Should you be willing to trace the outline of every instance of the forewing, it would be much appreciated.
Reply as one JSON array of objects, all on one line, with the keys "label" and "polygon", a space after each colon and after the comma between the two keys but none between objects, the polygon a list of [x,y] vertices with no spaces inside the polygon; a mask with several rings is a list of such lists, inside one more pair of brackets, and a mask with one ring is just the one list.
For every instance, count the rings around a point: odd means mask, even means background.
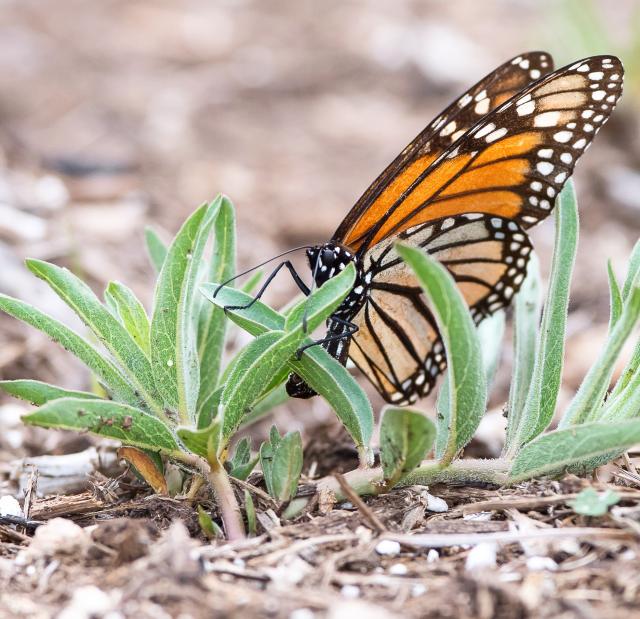
[{"label": "forewing", "polygon": [[556,196],[572,173],[576,162],[609,117],[621,95],[623,70],[619,59],[609,56],[598,56],[585,59],[557,71],[530,86],[489,114],[461,137],[429,166],[413,174],[409,183],[389,184],[370,207],[353,219],[340,242],[362,253],[368,248],[403,231],[439,218],[476,211],[517,221],[524,229],[549,216]]},{"label": "forewing", "polygon": [[[367,302],[352,320],[359,328],[352,340],[349,355],[387,401],[395,403],[412,402],[430,392],[438,376],[446,367],[446,359],[438,329],[423,292],[411,270],[399,257],[392,241],[387,240],[365,255],[365,271],[370,278]],[[399,239],[423,248],[441,262],[455,279],[476,323],[508,304],[524,279],[531,246],[528,237],[516,223],[503,218],[476,213],[472,213],[428,223],[402,233]]]},{"label": "forewing", "polygon": [[370,211],[383,215],[384,211],[380,207],[379,199],[389,186],[393,186],[395,192],[400,192],[404,188],[408,188],[414,180],[436,160],[438,156],[488,113],[525,88],[528,84],[546,74],[553,69],[553,61],[550,55],[545,52],[536,51],[522,54],[508,61],[493,71],[468,90],[441,113],[416,137],[380,175],[365,192],[352,209],[334,235],[334,240],[343,241],[356,221],[365,213]]}]

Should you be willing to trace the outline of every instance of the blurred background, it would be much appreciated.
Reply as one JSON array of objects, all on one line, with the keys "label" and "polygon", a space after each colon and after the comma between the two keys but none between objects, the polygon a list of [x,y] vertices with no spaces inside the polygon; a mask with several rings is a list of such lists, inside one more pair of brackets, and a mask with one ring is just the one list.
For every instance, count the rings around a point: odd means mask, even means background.
[{"label": "blurred background", "polygon": [[[394,156],[453,98],[505,60],[526,50],[543,49],[553,53],[557,67],[583,56],[601,53],[618,54],[626,65],[625,96],[614,117],[579,164],[575,176],[583,221],[571,309],[564,396],[573,392],[602,344],[608,317],[606,261],[610,257],[619,274],[640,230],[640,6],[632,0],[548,0],[368,1],[202,0],[104,0],[100,1],[0,0],[0,292],[24,298],[72,325],[73,319],[53,294],[25,271],[22,262],[27,255],[69,266],[100,292],[111,278],[128,283],[149,307],[153,282],[143,245],[144,225],[151,224],[170,235],[196,206],[220,192],[230,195],[238,210],[240,267],[246,268],[292,246],[326,240],[361,193]],[[87,387],[90,378],[66,353],[34,331],[3,315],[0,319],[0,375],[4,378],[33,377],[73,388]],[[4,459],[24,452],[62,449],[52,433],[26,436],[17,420],[23,406],[3,400],[0,443]],[[322,401],[284,407],[279,413],[282,425],[310,428],[331,419]],[[532,233],[546,273],[553,239],[553,224],[549,220]],[[493,397],[497,420],[508,389],[509,346],[505,346],[503,367]],[[295,289],[283,274],[267,298],[276,304],[288,302]]]}]

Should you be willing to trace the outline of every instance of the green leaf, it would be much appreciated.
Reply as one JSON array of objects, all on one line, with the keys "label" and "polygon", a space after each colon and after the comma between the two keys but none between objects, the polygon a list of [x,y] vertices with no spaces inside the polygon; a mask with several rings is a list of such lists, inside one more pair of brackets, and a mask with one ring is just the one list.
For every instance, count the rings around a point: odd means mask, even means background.
[{"label": "green leaf", "polygon": [[195,430],[189,427],[179,427],[176,431],[178,436],[186,447],[193,453],[208,459],[210,446],[213,445],[216,455],[221,451],[220,448],[221,423],[218,419],[214,419],[207,428]]},{"label": "green leaf", "polygon": [[529,261],[526,277],[514,300],[513,344],[514,348],[514,356],[510,390],[509,394],[507,427],[504,453],[511,457],[515,454],[512,452],[519,446],[515,444],[515,437],[520,426],[523,412],[530,387],[536,356],[539,323],[542,303],[541,292],[541,278],[538,257],[533,253]]},{"label": "green leaf", "polygon": [[387,407],[383,414],[380,430],[381,462],[385,480],[389,489],[419,465],[433,445],[436,433],[435,425],[419,411],[406,408],[399,408]]},{"label": "green leaf", "polygon": [[556,228],[554,250],[548,291],[540,331],[540,336],[529,391],[518,426],[513,435],[512,448],[516,449],[534,438],[548,427],[553,417],[560,387],[563,364],[565,336],[571,277],[575,260],[578,236],[578,210],[573,183],[569,181],[559,196],[555,210]]},{"label": "green leaf", "polygon": [[245,437],[237,443],[233,457],[227,461],[227,467],[231,476],[237,479],[246,480],[249,475],[255,467],[259,459],[259,455],[251,458],[251,442],[249,438]]},{"label": "green leaf", "polygon": [[241,291],[245,293],[250,295],[257,287],[261,280],[263,276],[263,270],[256,270],[240,288]]},{"label": "green leaf", "polygon": [[623,306],[623,301],[621,292],[610,260],[608,260],[607,263],[609,286],[610,296],[610,312],[609,331],[612,331],[622,312]]},{"label": "green leaf", "polygon": [[[265,481],[272,497],[282,502],[292,499],[296,493],[303,462],[302,440],[299,432],[290,432],[276,442],[272,439],[269,444],[269,448],[265,448],[265,453],[269,455],[271,461],[267,463],[269,482],[265,474]],[[261,449],[261,462],[262,460],[262,447]]]},{"label": "green leaf", "polygon": [[27,401],[36,406],[40,406],[52,400],[63,398],[101,399],[97,395],[88,392],[68,390],[43,382],[35,380],[22,380],[10,380],[0,381],[0,389],[13,396]]},{"label": "green leaf", "polygon": [[636,280],[640,277],[640,240],[635,243],[635,244],[630,257],[627,273],[623,286],[622,295],[623,301],[627,299],[629,296]]},{"label": "green leaf", "polygon": [[485,373],[477,331],[469,313],[466,303],[453,279],[443,265],[420,249],[397,243],[397,251],[413,270],[425,292],[442,336],[448,362],[448,414],[438,421],[438,433],[443,439],[438,438],[439,449],[437,454],[442,464],[449,464],[472,437],[484,413],[487,395]]},{"label": "green leaf", "polygon": [[173,434],[167,425],[157,418],[141,410],[126,405],[108,401],[73,398],[63,398],[49,402],[40,408],[23,416],[22,419],[25,424],[49,428],[79,431],[86,431],[101,436],[119,440],[124,444],[151,451],[161,452],[171,456],[181,451]]},{"label": "green leaf", "polygon": [[255,301],[251,295],[236,289],[224,287],[217,283],[208,283],[201,286],[200,291],[209,301],[221,308],[236,306],[243,307],[253,303],[248,309],[236,310],[228,310],[227,315],[233,322],[254,336],[273,330],[284,330],[285,324],[285,317],[259,301]]},{"label": "green leaf", "polygon": [[632,291],[624,305],[622,314],[610,334],[599,356],[587,374],[574,398],[562,417],[559,427],[563,428],[597,418],[601,408],[604,397],[608,389],[617,359],[624,345],[640,317],[640,287],[636,287]]},{"label": "green leaf", "polygon": [[515,459],[510,474],[509,484],[545,475],[560,475],[566,471],[583,467],[587,469],[593,468],[592,461],[597,460],[602,463],[601,457],[611,454],[614,459],[618,453],[640,443],[640,419],[620,422],[595,422],[554,431],[544,434],[522,447]]},{"label": "green leaf", "polygon": [[104,357],[78,334],[60,322],[28,304],[19,300],[0,294],[0,310],[30,325],[46,334],[83,362],[90,370],[94,372],[112,398],[119,401],[136,406],[144,405],[139,395],[117,367]]},{"label": "green leaf", "polygon": [[158,274],[161,270],[167,254],[167,248],[154,229],[148,226],[145,230],[145,238],[146,248],[152,265]]},{"label": "green leaf", "polygon": [[142,349],[148,357],[150,352],[149,331],[149,320],[142,304],[128,287],[118,282],[110,282],[105,292],[105,299],[110,299],[112,304],[117,309],[117,314],[125,328],[129,333],[141,349]]},{"label": "green leaf", "polygon": [[[199,418],[201,414],[208,414],[203,408],[207,401],[218,386],[218,382],[224,349],[224,344],[227,325],[227,319],[222,308],[210,303],[204,303],[200,309],[198,329],[198,354],[200,362],[200,390],[196,414]],[[235,219],[234,207],[228,197],[223,197],[214,223],[214,244],[212,260],[207,280],[217,282],[225,282],[235,275],[236,252]]]},{"label": "green leaf", "polygon": [[618,503],[621,497],[615,492],[609,489],[603,493],[599,493],[593,488],[586,488],[578,494],[574,500],[568,501],[568,505],[578,514],[589,516],[602,516],[606,514],[610,507]]},{"label": "green leaf", "polygon": [[[374,418],[370,403],[364,392],[346,369],[319,346],[306,350],[301,359],[291,358],[288,362],[289,370],[298,374],[329,403],[353,439],[359,451],[362,464],[366,465],[371,455],[369,448],[374,426]],[[248,310],[234,310],[227,312],[230,319],[255,337],[273,330],[283,330],[285,323],[285,317],[258,301],[253,304]],[[214,297],[219,285],[210,284],[200,287],[207,298],[221,307],[228,306],[243,306],[254,300],[250,296],[230,288],[221,288],[218,294]],[[303,345],[309,344],[311,340],[307,338],[302,341]]]},{"label": "green leaf", "polygon": [[193,213],[183,225],[171,245],[159,276],[155,291],[154,310],[151,325],[151,363],[156,385],[168,407],[177,412],[183,424],[195,423],[200,374],[197,350],[195,295],[198,284],[198,273],[206,243],[221,202],[220,196],[210,204],[205,204]]},{"label": "green leaf", "polygon": [[267,391],[255,404],[250,412],[244,418],[240,427],[245,427],[257,421],[267,415],[275,408],[286,402],[289,398],[285,384],[281,383],[276,387]]},{"label": "green leaf", "polygon": [[302,334],[293,335],[278,331],[272,331],[259,336],[248,345],[240,354],[236,363],[226,382],[222,398],[222,403],[224,407],[224,423],[223,428],[224,440],[228,441],[239,427],[244,418],[251,410],[252,406],[259,398],[272,377],[282,369],[298,348],[302,339]]},{"label": "green leaf", "polygon": [[598,414],[597,421],[620,421],[634,418],[640,416],[640,371],[636,370],[623,389],[614,394],[610,394],[609,398]]},{"label": "green leaf", "polygon": [[198,514],[198,522],[203,533],[208,540],[217,539],[224,539],[224,534],[220,527],[213,521],[209,513],[199,504],[197,508]]},{"label": "green leaf", "polygon": [[255,506],[253,500],[249,491],[245,489],[244,491],[245,509],[247,521],[247,526],[248,532],[250,536],[255,536],[257,533],[257,522]]},{"label": "green leaf", "polygon": [[506,319],[504,311],[501,310],[485,319],[477,326],[477,330],[480,343],[487,386],[487,390],[492,383],[499,363],[504,335]]},{"label": "green leaf", "polygon": [[38,277],[46,282],[56,293],[81,319],[94,333],[124,371],[129,380],[152,411],[161,417],[165,417],[163,407],[154,384],[150,363],[143,351],[123,326],[102,304],[90,288],[68,270],[55,265],[37,260],[30,259],[25,262],[29,269]]}]

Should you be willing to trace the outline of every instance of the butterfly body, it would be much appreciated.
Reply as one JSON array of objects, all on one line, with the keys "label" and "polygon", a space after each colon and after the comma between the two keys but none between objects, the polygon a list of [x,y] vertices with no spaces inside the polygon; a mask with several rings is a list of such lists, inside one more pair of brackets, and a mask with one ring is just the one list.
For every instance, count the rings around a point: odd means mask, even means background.
[{"label": "butterfly body", "polygon": [[[307,255],[316,285],[320,286],[352,262],[356,265],[356,280],[352,290],[328,321],[327,337],[321,342],[328,353],[344,364],[349,356],[388,402],[404,405],[428,394],[447,365],[444,346],[428,302],[412,271],[399,257],[394,246],[398,241],[417,246],[438,259],[450,272],[476,323],[509,304],[524,280],[531,246],[526,230],[550,215],[556,199],[578,160],[611,113],[622,92],[622,64],[612,55],[587,58],[553,72],[550,55],[533,51],[506,62],[462,95],[410,143],[364,193],[327,243],[308,249]],[[286,385],[289,395],[308,398],[315,393],[295,374]]]}]

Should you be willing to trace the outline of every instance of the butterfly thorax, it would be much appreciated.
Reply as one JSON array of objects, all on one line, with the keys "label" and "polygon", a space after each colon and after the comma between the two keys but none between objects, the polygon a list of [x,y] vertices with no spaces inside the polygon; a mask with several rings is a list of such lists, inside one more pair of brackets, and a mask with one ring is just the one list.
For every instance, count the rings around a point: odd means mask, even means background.
[{"label": "butterfly thorax", "polygon": [[320,287],[327,281],[341,272],[352,262],[356,268],[356,278],[351,291],[334,313],[333,316],[348,320],[356,314],[363,305],[365,298],[364,274],[360,260],[350,249],[334,242],[330,242],[317,246],[307,249],[307,255],[311,269],[314,274],[315,285]]}]

